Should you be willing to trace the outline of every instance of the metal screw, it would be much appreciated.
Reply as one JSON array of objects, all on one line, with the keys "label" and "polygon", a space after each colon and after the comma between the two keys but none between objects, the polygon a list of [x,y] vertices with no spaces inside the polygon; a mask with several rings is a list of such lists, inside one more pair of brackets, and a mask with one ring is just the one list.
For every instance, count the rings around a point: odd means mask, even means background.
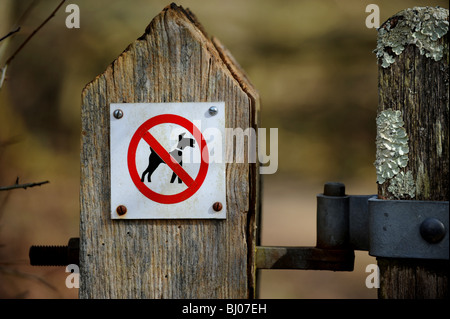
[{"label": "metal screw", "polygon": [[117,214],[120,216],[125,215],[127,213],[127,209],[126,206],[123,205],[119,205],[116,209]]},{"label": "metal screw", "polygon": [[213,207],[214,211],[218,212],[222,210],[223,206],[222,203],[218,202],[215,202],[213,205]]},{"label": "metal screw", "polygon": [[113,116],[117,119],[121,119],[123,116],[123,111],[121,109],[117,109],[113,112]]},{"label": "metal screw", "polygon": [[31,246],[29,252],[30,265],[35,266],[66,266],[70,264],[79,264],[79,238],[70,238],[67,246]]},{"label": "metal screw", "polygon": [[214,116],[215,115],[218,113],[218,108],[215,106],[211,106],[208,111],[210,115]]},{"label": "metal screw", "polygon": [[430,243],[437,243],[442,240],[445,236],[446,232],[445,225],[439,220],[435,218],[427,218],[421,223],[420,228],[420,233],[423,239]]},{"label": "metal screw", "polygon": [[326,182],[324,186],[324,191],[323,195],[328,196],[345,196],[345,186],[343,183],[335,182]]}]

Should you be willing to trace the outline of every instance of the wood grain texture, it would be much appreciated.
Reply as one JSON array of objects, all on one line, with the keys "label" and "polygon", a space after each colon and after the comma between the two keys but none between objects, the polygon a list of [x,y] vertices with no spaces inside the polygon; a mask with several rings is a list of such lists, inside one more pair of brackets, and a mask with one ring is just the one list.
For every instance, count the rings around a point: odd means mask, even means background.
[{"label": "wood grain texture", "polygon": [[[402,53],[396,57],[396,62],[386,68],[379,66],[379,97],[378,114],[386,109],[400,110],[403,115],[404,127],[409,138],[409,146],[408,163],[401,171],[411,171],[415,185],[415,193],[413,197],[405,195],[399,198],[390,191],[388,181],[378,186],[378,197],[384,199],[403,199],[445,201],[449,201],[449,67],[448,34],[437,41],[444,47],[444,55],[441,60],[435,61],[422,55],[416,45],[408,45]],[[438,298],[448,298],[448,283],[449,265],[448,261],[430,260],[377,258],[380,269],[380,288],[378,292],[379,298],[407,299]]]},{"label": "wood grain texture", "polygon": [[[109,103],[195,102],[226,101],[226,127],[233,128],[257,127],[259,96],[240,68],[217,40],[210,40],[191,12],[172,3],[153,19],[143,35],[128,47],[104,72],[87,85],[82,94],[82,118],[80,252],[80,298],[250,298],[254,296],[254,251],[256,236],[256,223],[258,182],[256,178],[257,165],[246,163],[227,163],[226,170],[228,211],[226,220],[110,220]],[[233,143],[226,141],[228,151],[233,150]]]}]

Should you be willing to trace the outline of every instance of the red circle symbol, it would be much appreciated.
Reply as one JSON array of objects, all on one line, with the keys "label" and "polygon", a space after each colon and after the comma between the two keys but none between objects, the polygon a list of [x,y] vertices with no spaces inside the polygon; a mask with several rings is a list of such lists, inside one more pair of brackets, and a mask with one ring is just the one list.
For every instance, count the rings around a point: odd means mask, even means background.
[{"label": "red circle symbol", "polygon": [[[172,114],[163,114],[151,118],[143,123],[136,131],[131,139],[127,156],[128,168],[132,181],[142,194],[154,201],[163,204],[173,204],[181,202],[189,198],[200,188],[206,177],[209,164],[209,151],[205,140],[199,129],[190,121],[180,116]],[[182,167],[159,143],[148,131],[156,125],[170,123],[180,125],[190,132],[194,137],[200,149],[201,159],[200,168],[196,178],[192,179],[186,171]],[[177,194],[167,195],[155,192],[148,187],[142,182],[136,166],[136,153],[138,145],[141,139],[144,139],[160,157],[181,179],[187,185],[187,189]]]}]

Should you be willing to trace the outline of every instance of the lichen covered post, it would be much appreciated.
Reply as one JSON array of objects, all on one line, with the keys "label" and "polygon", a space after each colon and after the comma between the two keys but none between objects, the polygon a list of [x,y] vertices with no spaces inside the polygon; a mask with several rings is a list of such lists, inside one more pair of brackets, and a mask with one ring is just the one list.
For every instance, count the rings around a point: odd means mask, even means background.
[{"label": "lichen covered post", "polygon": [[[375,166],[377,174],[378,198],[392,200],[416,200],[449,201],[449,52],[448,47],[449,9],[426,7],[417,7],[401,11],[387,20],[379,29],[376,53],[379,63],[379,100],[377,121],[376,156]],[[436,260],[377,258],[381,276],[379,298],[448,298],[448,277],[449,261]]]}]

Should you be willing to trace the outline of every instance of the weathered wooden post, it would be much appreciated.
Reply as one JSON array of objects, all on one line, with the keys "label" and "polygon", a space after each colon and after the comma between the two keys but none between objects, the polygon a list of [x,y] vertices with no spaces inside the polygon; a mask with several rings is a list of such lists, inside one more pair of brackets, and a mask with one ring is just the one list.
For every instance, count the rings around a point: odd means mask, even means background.
[{"label": "weathered wooden post", "polygon": [[[255,280],[254,257],[256,236],[258,176],[257,163],[226,163],[226,219],[131,219],[111,218],[116,212],[111,209],[111,167],[110,146],[114,141],[110,141],[111,103],[128,103],[128,110],[133,110],[135,103],[212,102],[222,101],[226,107],[225,128],[256,129],[258,124],[259,96],[235,61],[217,39],[209,39],[194,15],[190,11],[171,4],[152,20],[142,36],[133,43],[101,74],[84,88],[82,100],[81,202],[80,253],[80,298],[254,298]],[[233,141],[226,140],[227,151],[234,151]],[[124,210],[118,207],[117,215],[125,214]],[[119,111],[113,115],[120,119],[122,115]]]},{"label": "weathered wooden post", "polygon": [[[449,74],[448,9],[425,7],[404,10],[388,19],[379,29],[378,44],[376,52],[380,62],[379,71],[379,101],[377,123],[377,158],[375,163],[378,179],[378,195],[380,199],[400,200],[449,201]],[[448,282],[449,264],[448,260],[432,260],[392,258],[377,258],[381,276],[379,298],[448,298]]]}]

